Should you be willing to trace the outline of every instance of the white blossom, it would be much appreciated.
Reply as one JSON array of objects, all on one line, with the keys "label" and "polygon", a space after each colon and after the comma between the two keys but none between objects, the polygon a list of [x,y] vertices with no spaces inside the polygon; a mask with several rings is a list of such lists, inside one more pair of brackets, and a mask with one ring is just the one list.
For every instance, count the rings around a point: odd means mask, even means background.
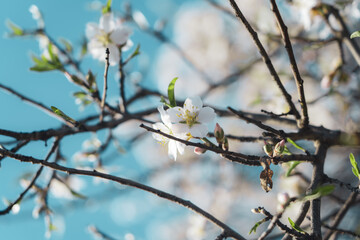
[{"label": "white blossom", "polygon": [[120,57],[119,46],[124,47],[123,50],[127,50],[132,44],[129,38],[132,31],[128,28],[123,25],[120,21],[116,21],[112,13],[107,13],[102,15],[100,19],[99,24],[95,23],[88,23],[86,26],[86,35],[89,40],[88,45],[88,50],[94,58],[101,61],[105,61],[106,53],[106,48],[109,48],[110,54],[109,59],[110,65],[116,65],[119,61]]},{"label": "white blossom", "polygon": [[188,138],[197,137],[201,138],[206,136],[208,132],[208,127],[207,129],[206,123],[212,122],[215,117],[215,113],[213,109],[209,107],[204,107],[200,97],[195,97],[191,98],[186,98],[183,108],[179,107],[170,108],[167,111],[169,115],[171,122],[174,123],[172,128],[175,133],[187,133]]},{"label": "white blossom", "polygon": [[[172,135],[176,137],[184,139],[186,137],[185,133],[180,133],[175,135],[172,129],[174,125],[171,123],[169,114],[164,110],[163,106],[158,106],[158,110],[160,113],[162,122],[158,122],[154,124],[153,123],[153,128],[167,134]],[[177,156],[177,152],[178,152],[183,155],[185,146],[184,144],[174,140],[167,138],[164,136],[160,134],[155,133],[154,132],[153,137],[155,139],[163,145],[168,144],[168,153],[169,157],[175,160],[176,160]]]}]

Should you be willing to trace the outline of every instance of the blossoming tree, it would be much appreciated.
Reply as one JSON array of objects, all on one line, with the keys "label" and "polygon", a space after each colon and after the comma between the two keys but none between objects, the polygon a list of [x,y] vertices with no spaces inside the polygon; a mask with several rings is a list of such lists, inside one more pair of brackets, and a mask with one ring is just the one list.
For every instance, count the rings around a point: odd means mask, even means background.
[{"label": "blossoming tree", "polygon": [[[12,212],[18,217],[27,209],[31,209],[33,218],[43,218],[45,222],[45,237],[56,237],[62,226],[55,219],[64,213],[54,203],[64,206],[67,202],[91,212],[87,206],[103,199],[114,202],[108,206],[98,204],[108,212],[105,222],[113,222],[124,227],[134,214],[133,225],[123,233],[102,231],[104,220],[86,219],[92,223],[86,228],[92,235],[101,239],[296,239],[335,239],[339,237],[359,238],[359,188],[360,172],[357,160],[360,146],[359,83],[360,49],[356,40],[359,15],[358,1],[346,2],[252,0],[242,1],[200,1],[183,6],[172,19],[173,37],[168,36],[165,20],[159,20],[152,26],[145,15],[129,4],[120,9],[109,0],[98,9],[99,17],[98,24],[92,19],[85,27],[85,39],[76,56],[72,43],[66,40],[56,41],[47,31],[44,18],[38,7],[33,4],[29,10],[38,27],[32,29],[24,29],[9,21],[9,37],[33,37],[39,41],[41,54],[32,56],[33,66],[29,69],[35,72],[59,72],[64,80],[70,81],[76,90],[71,97],[80,105],[80,115],[74,114],[65,107],[39,102],[34,96],[27,96],[1,82],[1,89],[40,109],[61,122],[61,126],[25,132],[0,128],[0,172],[8,169],[7,163],[17,161],[23,166],[34,165],[31,170],[22,168],[19,184],[23,187],[16,194],[2,195],[4,202],[0,215],[5,219]],[[141,37],[147,35],[159,41],[158,57],[148,56]],[[177,205],[184,207],[181,213],[172,213],[155,224],[153,216]],[[132,195],[118,186],[134,187],[145,196]],[[135,210],[150,212],[146,221],[140,220]],[[145,210],[145,206],[158,207],[153,201],[158,198],[162,207],[158,210]],[[129,196],[129,202],[115,200],[120,195]],[[89,61],[101,63],[83,70]],[[148,232],[131,230],[150,226]],[[105,192],[93,192],[110,186]],[[164,202],[172,203],[166,209]],[[110,81],[113,74],[117,82]]]}]

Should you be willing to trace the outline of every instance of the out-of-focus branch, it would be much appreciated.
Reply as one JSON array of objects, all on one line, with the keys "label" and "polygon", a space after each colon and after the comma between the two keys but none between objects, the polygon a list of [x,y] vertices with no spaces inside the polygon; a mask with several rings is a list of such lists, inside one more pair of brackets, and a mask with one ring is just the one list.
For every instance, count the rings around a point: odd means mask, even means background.
[{"label": "out-of-focus branch", "polygon": [[103,95],[101,100],[100,109],[100,117],[99,121],[102,122],[103,120],[104,108],[106,100],[107,90],[107,78],[109,66],[110,65],[109,60],[109,55],[110,53],[109,48],[106,48],[106,57],[105,59],[106,61],[104,73],[104,78]]},{"label": "out-of-focus branch", "polygon": [[231,5],[235,11],[236,16],[239,18],[246,28],[252,37],[260,53],[263,58],[264,63],[265,63],[273,79],[274,80],[281,91],[283,95],[291,110],[291,112],[295,117],[298,121],[302,118],[301,117],[293,102],[292,102],[290,94],[287,91],[283,85],[270,59],[265,49],[259,39],[256,32],[254,30],[249,23],[243,14],[234,0],[229,0]]},{"label": "out-of-focus branch", "polygon": [[157,196],[188,208],[198,214],[204,217],[222,229],[227,232],[228,236],[237,239],[242,240],[246,239],[227,225],[212,215],[191,202],[171,194],[149,186],[140,183],[132,180],[111,175],[99,172],[95,170],[92,171],[88,170],[83,170],[74,168],[70,168],[60,165],[56,163],[49,162],[28,156],[12,153],[4,149],[0,149],[0,154],[18,160],[22,162],[27,162],[35,164],[39,164],[45,167],[64,172],[68,174],[72,174],[89,176],[94,177],[105,179],[124,185],[132,187],[148,192]]},{"label": "out-of-focus branch", "polygon": [[308,126],[309,122],[309,118],[308,113],[305,96],[303,82],[304,82],[301,76],[297,65],[289,35],[288,34],[287,27],[284,22],[279,11],[275,0],[270,0],[272,11],[274,12],[284,43],[285,48],[288,54],[289,60],[290,60],[290,64],[293,74],[297,86],[298,94],[300,99],[299,100],[302,112],[302,119],[299,125],[300,128],[304,128]]},{"label": "out-of-focus branch", "polygon": [[[352,192],[349,196],[345,203],[343,205],[340,210],[335,217],[330,226],[330,228],[337,228],[340,223],[349,209],[350,209],[350,207],[356,199],[356,198],[358,195],[358,193]],[[330,230],[328,231],[327,231],[323,239],[326,240],[330,239],[333,234],[337,234],[333,232],[335,231]]]},{"label": "out-of-focus branch", "polygon": [[[0,210],[0,215],[4,215],[9,213],[13,207],[21,201],[25,195],[33,186],[40,175],[44,167],[45,166],[40,166],[36,173],[32,179],[29,184],[26,188],[19,196],[15,201],[10,204],[9,204],[7,208],[3,210]],[[59,139],[55,141],[51,149],[45,158],[44,162],[47,162],[56,149],[58,145],[59,141]],[[5,155],[2,155],[2,157],[5,157]]]}]

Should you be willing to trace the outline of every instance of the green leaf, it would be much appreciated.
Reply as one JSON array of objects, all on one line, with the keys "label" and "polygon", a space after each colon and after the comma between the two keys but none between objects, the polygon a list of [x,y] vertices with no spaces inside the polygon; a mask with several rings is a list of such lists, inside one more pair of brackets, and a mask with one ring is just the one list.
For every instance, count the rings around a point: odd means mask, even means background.
[{"label": "green leaf", "polygon": [[360,171],[354,156],[351,152],[349,156],[352,167],[352,171],[355,176],[360,179]]},{"label": "green leaf", "polygon": [[140,54],[140,50],[139,52],[140,48],[140,44],[138,44],[134,52],[130,55],[129,60]]},{"label": "green leaf", "polygon": [[292,228],[298,232],[303,233],[304,233],[306,232],[302,229],[294,222],[288,217],[288,220]]},{"label": "green leaf", "polygon": [[112,0],[108,0],[106,5],[102,8],[102,14],[105,14],[111,12],[111,8]]},{"label": "green leaf", "polygon": [[56,114],[62,118],[66,121],[71,123],[75,126],[79,125],[77,124],[79,123],[67,115],[59,109],[53,106],[51,106],[52,111]]},{"label": "green leaf", "polygon": [[170,83],[168,87],[168,94],[169,104],[171,107],[175,107],[176,105],[175,94],[174,92],[175,88],[175,84],[178,78],[179,77],[175,77]]},{"label": "green leaf", "polygon": [[72,53],[73,49],[72,44],[70,43],[71,42],[63,38],[61,38],[60,41],[65,47],[65,51],[70,52],[68,53]]},{"label": "green leaf", "polygon": [[34,61],[35,65],[36,66],[31,67],[30,70],[35,71],[41,72],[45,71],[60,70],[64,70],[63,66],[58,57],[53,51],[53,46],[54,45],[50,44],[48,46],[48,50],[50,58],[51,59],[48,59],[43,55],[39,58],[35,56],[32,56],[32,60]]},{"label": "green leaf", "polygon": [[256,233],[257,228],[263,223],[265,222],[265,219],[263,219],[255,223],[255,225],[253,226],[248,234],[250,235],[252,232]]},{"label": "green leaf", "polygon": [[334,191],[335,187],[334,185],[324,185],[317,188],[311,193],[307,195],[302,199],[305,201],[310,201],[321,197],[324,196],[328,195]]},{"label": "green leaf", "polygon": [[50,231],[56,231],[57,229],[57,228],[54,224],[50,223],[48,229]]},{"label": "green leaf", "polygon": [[289,138],[287,138],[287,142],[291,143],[292,145],[298,149],[304,151],[302,152],[306,152],[306,150],[297,144],[292,140]]},{"label": "green leaf", "polygon": [[24,33],[23,29],[22,29],[18,26],[9,20],[7,22],[7,26],[11,31],[12,29],[12,35],[15,36],[20,36],[24,35]]},{"label": "green leaf", "polygon": [[167,106],[167,107],[171,108],[170,104],[166,102],[165,98],[162,96],[161,97],[160,102]]},{"label": "green leaf", "polygon": [[293,169],[295,169],[297,165],[298,165],[302,162],[298,161],[291,161],[290,164],[290,166],[288,170],[285,175],[287,177],[289,177]]},{"label": "green leaf", "polygon": [[360,31],[356,31],[352,33],[350,37],[352,39],[358,37],[360,37]]},{"label": "green leaf", "polygon": [[87,197],[86,196],[79,193],[69,188],[70,191],[73,196],[81,199],[87,199]]}]

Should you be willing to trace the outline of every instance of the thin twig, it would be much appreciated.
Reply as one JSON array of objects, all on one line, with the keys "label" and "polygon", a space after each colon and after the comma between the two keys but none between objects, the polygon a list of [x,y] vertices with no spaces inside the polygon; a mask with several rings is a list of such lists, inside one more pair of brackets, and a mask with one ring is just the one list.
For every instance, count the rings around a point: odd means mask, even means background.
[{"label": "thin twig", "polygon": [[291,67],[293,74],[297,87],[302,114],[302,119],[299,126],[300,128],[304,128],[308,126],[309,124],[309,118],[308,113],[305,96],[303,82],[304,82],[300,75],[300,73],[297,65],[289,35],[288,34],[287,27],[284,22],[279,11],[276,3],[275,0],[270,0],[272,11],[274,12],[284,43],[286,51],[287,51],[290,62]]},{"label": "thin twig", "polygon": [[231,5],[235,11],[236,15],[241,21],[244,25],[252,37],[259,51],[259,52],[263,58],[263,60],[267,67],[273,79],[274,80],[281,91],[283,95],[291,110],[291,112],[295,117],[298,121],[302,118],[301,117],[293,102],[292,102],[290,94],[287,91],[283,85],[270,59],[266,51],[258,37],[257,34],[251,26],[245,17],[242,13],[237,4],[234,0],[229,0]]},{"label": "thin twig", "polygon": [[[25,195],[33,186],[40,175],[42,171],[44,166],[41,166],[37,171],[30,183],[26,188],[19,196],[15,201],[8,205],[9,206],[5,209],[0,211],[0,215],[4,215],[9,213],[13,207],[21,201]],[[44,162],[47,162],[58,146],[59,140],[56,140],[53,145],[51,149],[45,158]],[[5,156],[4,154],[3,156]]]},{"label": "thin twig", "polygon": [[106,61],[104,75],[104,79],[103,94],[100,107],[101,114],[100,112],[100,117],[99,121],[102,122],[103,120],[104,108],[106,100],[107,90],[107,78],[109,66],[110,65],[109,60],[109,55],[110,53],[109,48],[106,48],[106,55],[105,59]]},{"label": "thin twig", "polygon": [[120,56],[119,64],[120,82],[120,99],[121,97],[120,109],[122,113],[127,113],[127,105],[125,93],[125,77],[124,66],[122,56],[122,50],[123,49],[119,48]]}]

